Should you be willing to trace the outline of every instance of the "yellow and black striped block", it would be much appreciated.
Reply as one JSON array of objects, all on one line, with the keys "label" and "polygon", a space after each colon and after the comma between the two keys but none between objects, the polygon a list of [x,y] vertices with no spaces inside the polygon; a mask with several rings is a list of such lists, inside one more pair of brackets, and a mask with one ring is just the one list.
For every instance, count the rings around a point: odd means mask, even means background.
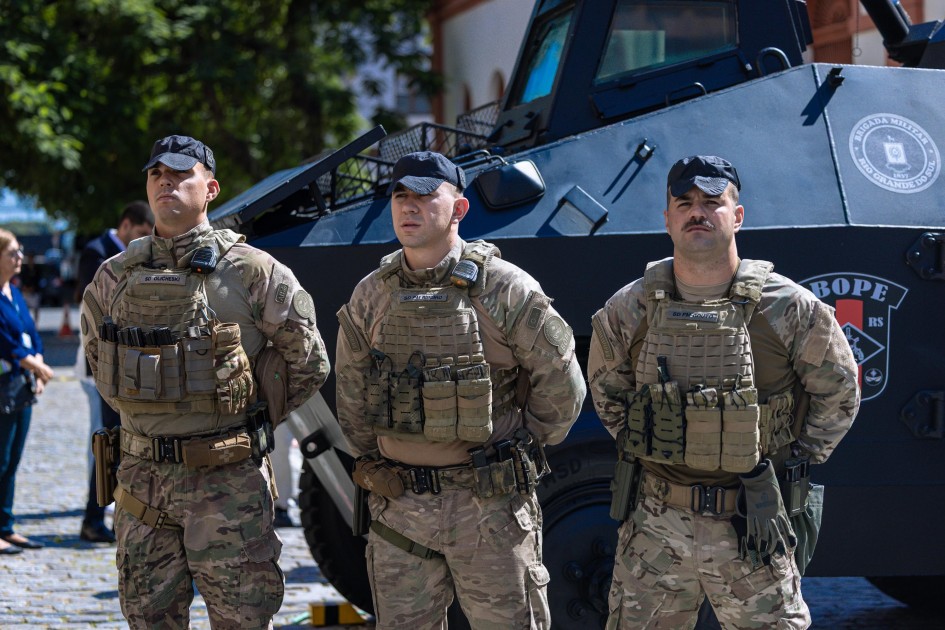
[{"label": "yellow and black striped block", "polygon": [[352,605],[348,603],[314,603],[310,605],[310,615],[311,625],[318,627],[341,625],[352,625],[363,624],[366,620],[358,610]]}]

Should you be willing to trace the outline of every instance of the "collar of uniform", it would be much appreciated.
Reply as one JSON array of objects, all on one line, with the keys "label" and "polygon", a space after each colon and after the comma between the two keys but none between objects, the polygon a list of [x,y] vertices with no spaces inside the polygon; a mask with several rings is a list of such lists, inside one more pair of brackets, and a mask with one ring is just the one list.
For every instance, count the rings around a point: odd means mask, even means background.
[{"label": "collar of uniform", "polygon": [[[164,263],[173,268],[177,268],[180,260],[202,243],[205,237],[214,230],[208,221],[204,221],[193,229],[183,234],[169,238],[160,237],[155,234],[152,238],[152,254],[154,263]],[[171,259],[168,264],[167,258]]]},{"label": "collar of uniform", "polygon": [[404,263],[402,266],[404,277],[407,284],[415,286],[442,286],[449,283],[450,274],[462,255],[465,243],[459,239],[443,260],[435,266],[430,268],[411,270]]}]

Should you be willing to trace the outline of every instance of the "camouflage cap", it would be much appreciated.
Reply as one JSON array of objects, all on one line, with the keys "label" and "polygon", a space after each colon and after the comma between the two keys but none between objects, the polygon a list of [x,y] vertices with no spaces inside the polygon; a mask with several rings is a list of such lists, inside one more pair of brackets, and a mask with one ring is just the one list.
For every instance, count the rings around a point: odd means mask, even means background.
[{"label": "camouflage cap", "polygon": [[668,174],[667,181],[667,186],[674,198],[682,195],[695,186],[708,195],[718,196],[724,192],[729,182],[733,183],[740,191],[740,182],[736,171],[733,165],[725,159],[715,156],[700,156],[683,157],[673,165]]}]

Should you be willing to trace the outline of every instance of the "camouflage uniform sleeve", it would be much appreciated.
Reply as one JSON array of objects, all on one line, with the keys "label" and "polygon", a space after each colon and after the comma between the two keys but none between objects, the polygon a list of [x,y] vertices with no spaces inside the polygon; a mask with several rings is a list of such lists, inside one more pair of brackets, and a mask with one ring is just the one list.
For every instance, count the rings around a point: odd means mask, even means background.
[{"label": "camouflage uniform sleeve", "polygon": [[[109,315],[109,310],[113,294],[123,269],[120,255],[103,262],[95,274],[92,281],[85,289],[80,310],[81,338],[85,345],[83,349],[94,375],[98,373],[98,350],[99,328],[105,315]],[[106,402],[109,398],[99,390]]]},{"label": "camouflage uniform sleeve", "polygon": [[855,359],[842,330],[834,315],[834,309],[812,295],[808,296],[801,294],[799,298],[809,297],[806,304],[799,305],[798,316],[800,320],[795,339],[794,369],[810,399],[810,406],[796,443],[810,455],[812,463],[822,463],[826,460],[852,425],[860,403],[860,392],[857,382],[857,367]]},{"label": "camouflage uniform sleeve", "polygon": [[286,414],[297,408],[317,392],[328,376],[330,365],[325,345],[316,326],[315,308],[311,297],[301,286],[290,269],[259,250],[252,249],[241,255],[252,255],[263,256],[262,269],[248,286],[249,300],[253,307],[253,314],[256,325],[271,342],[273,347],[287,362],[287,397]]},{"label": "camouflage uniform sleeve", "polygon": [[529,387],[524,407],[525,425],[540,442],[546,444],[557,444],[563,441],[577,418],[586,395],[586,386],[576,358],[573,331],[551,305],[551,299],[544,295],[538,282],[519,268],[498,259],[493,260],[489,285],[479,298],[481,303],[493,313],[497,312],[505,314],[503,330],[508,331],[509,346],[520,367],[528,374]]},{"label": "camouflage uniform sleeve", "polygon": [[352,296],[351,301],[338,311],[339,328],[336,349],[336,404],[339,423],[353,456],[379,455],[378,443],[372,427],[364,421],[365,373],[370,364],[369,324],[365,323],[371,306],[384,299],[384,294],[373,286],[373,280],[371,275],[360,282]]},{"label": "camouflage uniform sleeve", "polygon": [[635,369],[631,356],[631,347],[637,330],[646,317],[644,296],[642,290],[642,280],[622,288],[592,318],[592,330],[588,366],[588,381],[595,409],[605,427],[615,438],[625,422],[627,393],[635,389]]}]

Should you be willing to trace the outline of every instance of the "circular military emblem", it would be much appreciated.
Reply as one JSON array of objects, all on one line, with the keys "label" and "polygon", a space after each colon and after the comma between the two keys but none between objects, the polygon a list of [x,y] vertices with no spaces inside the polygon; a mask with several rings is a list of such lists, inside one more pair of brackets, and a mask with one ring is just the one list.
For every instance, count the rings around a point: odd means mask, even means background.
[{"label": "circular military emblem", "polygon": [[312,319],[314,315],[314,304],[310,295],[305,290],[298,290],[294,295],[292,304],[296,312],[303,318]]},{"label": "circular military emblem", "polygon": [[543,333],[547,341],[558,350],[559,354],[564,354],[571,339],[572,332],[560,317],[556,316],[551,316],[546,321],[543,327]]},{"label": "circular military emblem", "polygon": [[865,372],[863,377],[864,383],[870,386],[877,386],[883,382],[883,372],[877,368],[871,368]]},{"label": "circular military emblem", "polygon": [[890,191],[900,193],[915,193],[927,189],[936,181],[941,169],[941,157],[937,147],[927,132],[912,120],[894,114],[878,113],[863,117],[854,127],[850,135],[849,146],[852,158],[860,172],[875,185]]}]

